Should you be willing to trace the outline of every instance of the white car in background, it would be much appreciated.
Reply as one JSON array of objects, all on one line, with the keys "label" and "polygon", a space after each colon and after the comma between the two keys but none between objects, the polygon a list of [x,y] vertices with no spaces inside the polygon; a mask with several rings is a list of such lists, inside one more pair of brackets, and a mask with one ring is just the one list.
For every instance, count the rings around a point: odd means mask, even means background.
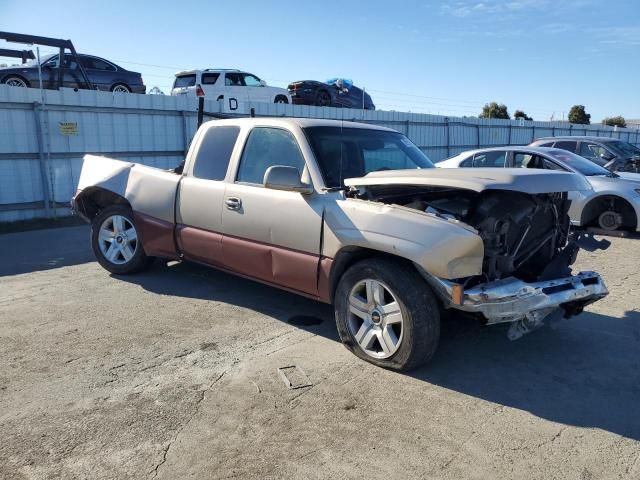
[{"label": "white car in background", "polygon": [[[183,71],[176,73],[173,88],[170,92],[172,96],[184,95],[203,96],[207,99],[228,101],[230,110],[236,110],[238,104],[261,102],[286,104],[291,103],[291,97],[287,89],[267,86],[266,82],[253,74],[239,70],[231,69],[207,69],[203,70],[195,70]],[[235,99],[236,107],[234,105],[233,99]]]},{"label": "white car in background", "polygon": [[572,203],[568,213],[574,226],[592,226],[611,231],[621,229],[640,232],[640,174],[624,172],[611,172],[587,159],[563,149],[534,146],[503,146],[467,151],[435,164],[440,168],[527,168],[562,171],[573,173],[582,177],[590,184],[592,190],[575,192],[571,192],[570,197]]}]

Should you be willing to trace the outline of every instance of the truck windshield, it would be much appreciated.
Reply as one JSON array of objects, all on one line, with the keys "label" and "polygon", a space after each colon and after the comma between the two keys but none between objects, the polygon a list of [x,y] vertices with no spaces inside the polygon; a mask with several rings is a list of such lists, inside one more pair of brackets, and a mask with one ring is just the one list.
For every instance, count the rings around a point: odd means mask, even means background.
[{"label": "truck windshield", "polygon": [[434,168],[434,164],[423,152],[406,137],[398,132],[370,129],[342,127],[308,127],[304,130],[316,158],[327,188],[342,187],[344,179],[360,177],[374,171],[430,168]]}]

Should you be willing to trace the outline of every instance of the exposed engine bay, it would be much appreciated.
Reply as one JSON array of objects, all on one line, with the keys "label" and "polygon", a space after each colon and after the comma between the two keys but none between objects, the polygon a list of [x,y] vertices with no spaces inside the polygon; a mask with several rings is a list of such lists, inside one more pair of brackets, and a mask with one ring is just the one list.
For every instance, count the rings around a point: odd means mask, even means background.
[{"label": "exposed engine bay", "polygon": [[369,200],[408,207],[446,218],[456,219],[476,229],[484,242],[485,250],[483,265],[483,275],[465,281],[465,288],[489,281],[512,277],[528,282],[538,281],[571,274],[570,265],[575,261],[579,246],[569,239],[570,221],[568,214],[570,203],[566,193],[529,194],[511,190],[487,190],[479,192],[454,188],[406,185],[374,185],[358,191],[351,191],[350,195]]}]

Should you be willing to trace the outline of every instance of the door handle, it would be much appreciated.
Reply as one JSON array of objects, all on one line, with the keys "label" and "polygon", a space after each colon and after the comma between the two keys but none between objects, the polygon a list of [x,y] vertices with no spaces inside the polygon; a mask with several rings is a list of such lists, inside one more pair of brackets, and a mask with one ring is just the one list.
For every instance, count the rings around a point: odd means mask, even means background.
[{"label": "door handle", "polygon": [[239,210],[241,207],[242,203],[240,199],[236,197],[228,197],[225,201],[225,202],[227,209],[232,210]]}]

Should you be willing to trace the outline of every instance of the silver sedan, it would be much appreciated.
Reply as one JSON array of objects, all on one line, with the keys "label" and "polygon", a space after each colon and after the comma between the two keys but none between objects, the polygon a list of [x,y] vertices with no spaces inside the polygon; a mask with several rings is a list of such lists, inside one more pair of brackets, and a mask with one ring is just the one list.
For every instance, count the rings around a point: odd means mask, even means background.
[{"label": "silver sedan", "polygon": [[550,169],[571,172],[585,177],[594,190],[588,191],[572,192],[572,203],[569,213],[572,223],[576,226],[595,226],[607,230],[623,229],[640,232],[640,174],[628,173],[613,173],[573,153],[558,148],[516,146],[505,146],[467,151],[436,164],[439,168],[465,168],[482,167]]}]

